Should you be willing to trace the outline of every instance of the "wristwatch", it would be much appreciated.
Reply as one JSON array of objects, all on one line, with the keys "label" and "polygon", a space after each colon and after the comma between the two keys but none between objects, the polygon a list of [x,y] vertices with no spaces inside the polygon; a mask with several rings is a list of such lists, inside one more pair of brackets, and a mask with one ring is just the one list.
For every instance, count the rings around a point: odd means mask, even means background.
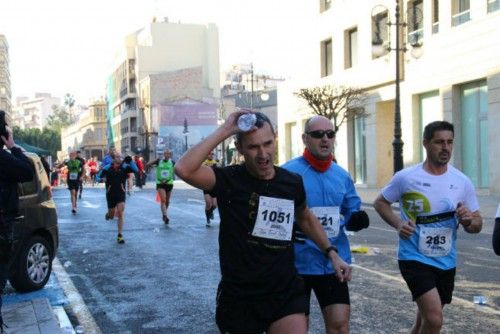
[{"label": "wristwatch", "polygon": [[325,252],[325,256],[328,257],[328,256],[331,251],[336,251],[334,252],[338,253],[338,251],[337,247],[336,247],[332,245],[330,245],[330,246],[326,248],[324,252]]}]

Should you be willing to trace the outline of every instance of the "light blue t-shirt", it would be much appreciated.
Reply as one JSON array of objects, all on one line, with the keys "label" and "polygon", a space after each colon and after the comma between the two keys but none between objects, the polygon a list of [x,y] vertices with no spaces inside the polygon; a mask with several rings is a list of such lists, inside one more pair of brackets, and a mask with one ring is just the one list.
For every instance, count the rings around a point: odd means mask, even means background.
[{"label": "light blue t-shirt", "polygon": [[416,230],[409,239],[399,238],[398,253],[398,260],[414,260],[445,270],[456,267],[456,241],[458,222],[455,213],[458,204],[462,203],[472,212],[477,211],[479,206],[473,184],[464,174],[449,164],[447,170],[443,175],[432,175],[425,171],[422,163],[415,166],[407,168],[395,174],[391,181],[382,190],[382,196],[391,203],[399,200],[401,220],[405,221],[410,220],[416,223]]}]

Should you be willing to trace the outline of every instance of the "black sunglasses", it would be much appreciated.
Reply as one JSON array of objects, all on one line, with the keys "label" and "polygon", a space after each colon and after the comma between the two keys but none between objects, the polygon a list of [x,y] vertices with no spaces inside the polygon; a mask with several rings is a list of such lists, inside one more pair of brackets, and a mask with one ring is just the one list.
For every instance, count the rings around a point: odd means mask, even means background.
[{"label": "black sunglasses", "polygon": [[331,139],[335,136],[335,132],[332,130],[325,130],[327,131],[321,130],[317,130],[308,132],[305,133],[316,139],[321,139],[326,133],[326,136],[330,139]]}]

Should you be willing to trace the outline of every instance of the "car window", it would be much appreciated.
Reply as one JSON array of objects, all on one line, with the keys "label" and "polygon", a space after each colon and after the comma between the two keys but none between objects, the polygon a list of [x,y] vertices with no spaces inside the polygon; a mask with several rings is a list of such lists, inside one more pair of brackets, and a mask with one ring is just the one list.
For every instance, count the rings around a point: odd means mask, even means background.
[{"label": "car window", "polygon": [[36,166],[35,167],[35,174],[36,174],[32,181],[24,182],[19,184],[18,191],[19,189],[19,194],[22,196],[32,195],[37,193],[37,187],[36,183],[39,176],[40,171],[44,171],[40,161],[35,161]]}]

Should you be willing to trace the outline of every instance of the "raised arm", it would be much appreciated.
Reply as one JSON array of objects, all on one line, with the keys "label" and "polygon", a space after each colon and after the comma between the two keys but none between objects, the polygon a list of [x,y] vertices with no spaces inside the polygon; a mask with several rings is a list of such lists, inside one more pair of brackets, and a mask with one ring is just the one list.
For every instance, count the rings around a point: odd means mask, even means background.
[{"label": "raised arm", "polygon": [[239,112],[232,112],[223,125],[218,128],[211,134],[203,140],[188,150],[175,164],[175,173],[182,179],[188,183],[198,188],[205,190],[211,190],[215,184],[215,174],[212,168],[204,165],[203,163],[209,153],[216,148],[217,145],[224,140],[237,133],[239,130],[237,126],[237,119],[241,113]]}]

